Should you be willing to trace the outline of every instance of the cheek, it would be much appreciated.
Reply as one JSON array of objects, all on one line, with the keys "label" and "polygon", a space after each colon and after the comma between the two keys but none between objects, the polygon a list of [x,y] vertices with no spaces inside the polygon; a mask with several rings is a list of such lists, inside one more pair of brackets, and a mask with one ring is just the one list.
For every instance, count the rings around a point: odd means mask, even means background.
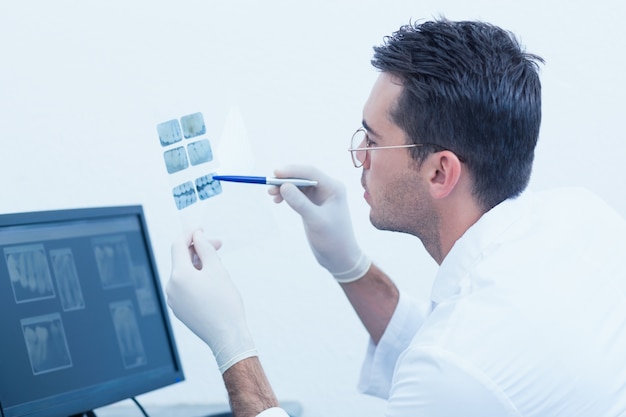
[{"label": "cheek", "polygon": [[[384,158],[372,158],[370,155],[370,163],[367,170],[367,174],[370,180],[378,184],[383,184],[390,178],[395,170],[393,164],[391,164]],[[383,150],[378,152],[384,152]]]},{"label": "cheek", "polygon": [[368,180],[368,184],[379,189],[387,187],[409,177],[413,177],[416,173],[408,166],[408,162],[406,158],[375,158],[370,160],[371,161],[366,175]]},{"label": "cheek", "polygon": [[385,189],[389,186],[390,179],[390,172],[380,168],[379,166],[373,170],[369,170],[366,174],[366,178],[367,188],[370,194],[379,195],[383,193]]}]

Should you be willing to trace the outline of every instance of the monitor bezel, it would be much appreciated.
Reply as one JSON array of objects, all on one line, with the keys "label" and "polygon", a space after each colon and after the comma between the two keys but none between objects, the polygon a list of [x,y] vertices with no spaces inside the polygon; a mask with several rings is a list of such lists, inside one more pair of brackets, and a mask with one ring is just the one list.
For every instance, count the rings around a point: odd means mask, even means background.
[{"label": "monitor bezel", "polygon": [[115,380],[12,406],[4,408],[0,397],[0,417],[17,417],[22,416],[37,417],[81,415],[92,410],[184,381],[185,378],[167,308],[155,259],[143,206],[139,205],[118,206],[75,208],[4,214],[0,214],[0,230],[4,227],[38,225],[78,221],[85,221],[109,218],[135,216],[138,220],[140,231],[148,260],[153,275],[159,310],[167,337],[173,365],[171,372],[144,372]]}]

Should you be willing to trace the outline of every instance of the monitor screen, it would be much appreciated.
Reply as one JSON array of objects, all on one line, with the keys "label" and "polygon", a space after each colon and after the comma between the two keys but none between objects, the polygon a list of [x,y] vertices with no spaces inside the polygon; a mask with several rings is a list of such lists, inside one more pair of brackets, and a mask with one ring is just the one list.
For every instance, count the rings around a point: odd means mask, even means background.
[{"label": "monitor screen", "polygon": [[3,417],[24,416],[61,416],[78,414],[184,380],[184,378],[158,276],[142,206],[123,206],[64,210],[0,215],[0,413]]}]

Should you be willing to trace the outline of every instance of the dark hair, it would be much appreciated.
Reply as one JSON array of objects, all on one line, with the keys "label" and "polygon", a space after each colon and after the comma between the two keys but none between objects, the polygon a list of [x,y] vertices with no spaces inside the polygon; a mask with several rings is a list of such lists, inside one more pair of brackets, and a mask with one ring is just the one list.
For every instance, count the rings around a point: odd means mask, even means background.
[{"label": "dark hair", "polygon": [[[519,195],[529,183],[541,119],[541,87],[538,74],[538,62],[544,63],[541,57],[524,52],[513,34],[488,23],[467,21],[453,22],[442,18],[435,21],[407,24],[386,38],[383,45],[374,47],[373,66],[398,78],[403,86],[403,91],[391,113],[394,122],[403,129],[413,143],[432,143],[455,152],[464,161],[473,180],[473,193],[483,208],[488,210],[508,198]],[[413,156],[420,164],[427,154],[428,148],[413,148]]]}]

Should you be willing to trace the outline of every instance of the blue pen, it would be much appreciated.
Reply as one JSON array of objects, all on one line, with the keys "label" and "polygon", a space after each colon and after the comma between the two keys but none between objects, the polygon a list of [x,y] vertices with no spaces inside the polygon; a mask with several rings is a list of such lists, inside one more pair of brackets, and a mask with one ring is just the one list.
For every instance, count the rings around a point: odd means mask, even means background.
[{"label": "blue pen", "polygon": [[279,186],[286,183],[290,183],[299,187],[313,186],[317,186],[317,181],[297,178],[277,178],[257,176],[243,176],[221,175],[213,175],[213,179],[221,181],[246,183],[257,184],[274,185]]}]

